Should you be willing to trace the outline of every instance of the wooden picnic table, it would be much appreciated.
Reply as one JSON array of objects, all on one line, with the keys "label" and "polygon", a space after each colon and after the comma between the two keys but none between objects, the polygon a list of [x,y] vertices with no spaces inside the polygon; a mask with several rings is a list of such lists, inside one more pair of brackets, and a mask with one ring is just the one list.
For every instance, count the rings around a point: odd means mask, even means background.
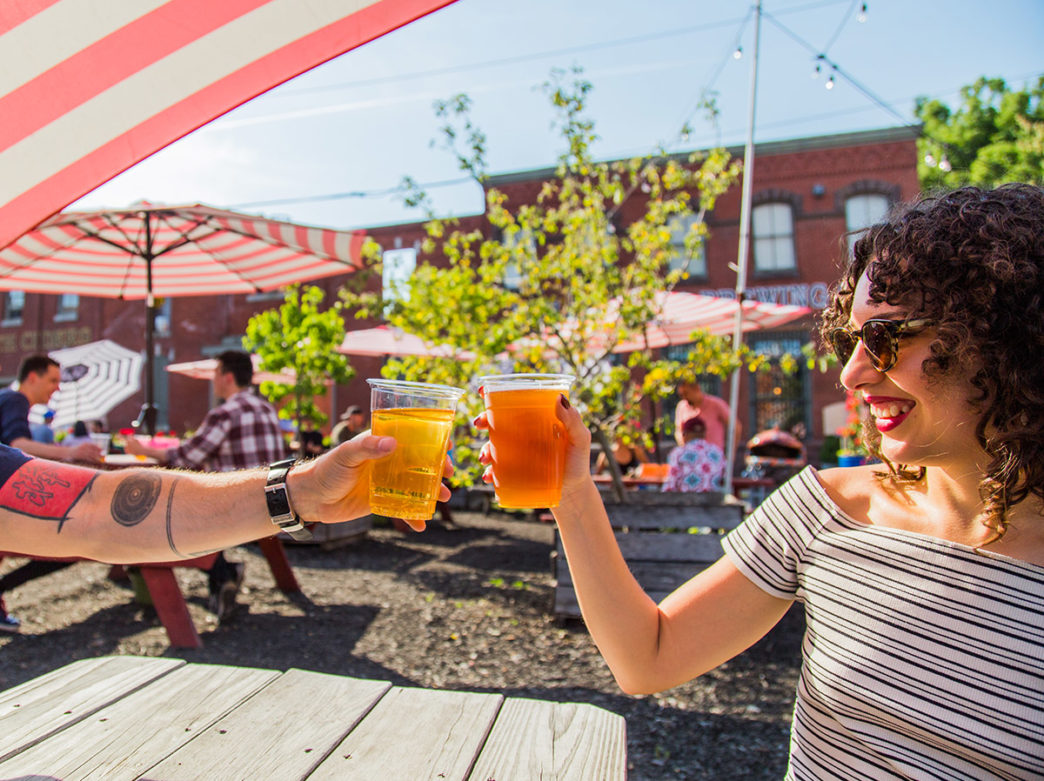
[{"label": "wooden picnic table", "polygon": [[191,664],[172,658],[111,656],[79,660],[0,694],[0,778],[195,780],[201,778],[258,779],[458,779],[467,781],[553,779],[573,781],[611,781],[626,779],[626,729],[623,717],[589,704],[548,702],[498,694],[394,686],[389,682],[291,669],[285,672],[225,665]]}]

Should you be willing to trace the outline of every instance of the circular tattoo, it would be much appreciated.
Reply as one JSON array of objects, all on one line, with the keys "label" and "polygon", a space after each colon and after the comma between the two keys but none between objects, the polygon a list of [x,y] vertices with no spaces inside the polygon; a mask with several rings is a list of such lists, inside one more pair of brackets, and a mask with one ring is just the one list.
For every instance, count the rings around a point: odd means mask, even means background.
[{"label": "circular tattoo", "polygon": [[125,527],[135,526],[145,519],[158,500],[162,483],[160,476],[149,474],[140,474],[129,477],[118,485],[114,493],[111,505],[111,511],[114,521]]}]

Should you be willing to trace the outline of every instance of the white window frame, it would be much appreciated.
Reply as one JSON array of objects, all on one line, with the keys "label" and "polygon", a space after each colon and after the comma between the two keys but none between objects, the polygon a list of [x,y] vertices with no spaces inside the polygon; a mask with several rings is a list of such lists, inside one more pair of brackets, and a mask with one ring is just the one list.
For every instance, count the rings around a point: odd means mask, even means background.
[{"label": "white window frame", "polygon": [[758,272],[783,272],[796,270],[796,257],[793,210],[792,205],[786,202],[775,201],[756,205],[752,211],[751,223],[754,269]]},{"label": "white window frame", "polygon": [[404,247],[382,251],[382,296],[387,301],[397,300],[404,301],[409,301],[410,287],[409,280],[417,265],[418,248],[413,247]]},{"label": "white window frame", "polygon": [[690,278],[705,279],[707,275],[707,269],[705,247],[705,241],[700,243],[696,256],[690,256],[685,246],[685,240],[692,226],[698,222],[700,218],[696,214],[676,215],[671,217],[667,224],[671,234],[671,255],[669,261],[669,270],[673,271],[685,269]]},{"label": "white window frame", "polygon": [[[5,293],[4,298],[4,308],[2,325],[20,325],[23,321],[26,299],[26,295],[25,291],[17,290],[10,290]],[[17,299],[17,306],[14,305]]]},{"label": "white window frame", "polygon": [[74,293],[61,293],[58,297],[54,319],[55,322],[73,321],[78,319],[80,299],[79,295]]},{"label": "white window frame", "polygon": [[848,248],[850,253],[865,229],[883,220],[886,215],[890,205],[889,197],[880,193],[861,193],[847,198],[844,203]]}]

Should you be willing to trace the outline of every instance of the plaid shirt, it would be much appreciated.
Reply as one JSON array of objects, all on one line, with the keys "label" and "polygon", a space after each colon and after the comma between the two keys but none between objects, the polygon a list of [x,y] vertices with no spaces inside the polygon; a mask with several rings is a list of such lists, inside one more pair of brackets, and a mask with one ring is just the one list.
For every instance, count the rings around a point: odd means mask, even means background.
[{"label": "plaid shirt", "polygon": [[269,402],[246,389],[235,394],[222,404],[208,413],[200,428],[193,437],[168,453],[168,465],[198,470],[229,471],[268,464],[284,459],[286,450],[275,408]]}]

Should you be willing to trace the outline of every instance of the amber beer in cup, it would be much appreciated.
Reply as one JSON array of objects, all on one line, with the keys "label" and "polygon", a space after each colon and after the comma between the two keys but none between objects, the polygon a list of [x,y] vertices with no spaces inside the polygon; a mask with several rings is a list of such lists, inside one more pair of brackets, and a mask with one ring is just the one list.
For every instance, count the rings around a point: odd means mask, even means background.
[{"label": "amber beer in cup", "polygon": [[372,435],[395,437],[398,447],[390,454],[372,463],[369,500],[372,513],[384,516],[412,520],[430,520],[434,514],[456,406],[464,391],[450,386],[411,382],[370,379]]},{"label": "amber beer in cup", "polygon": [[568,395],[575,378],[569,375],[557,374],[511,374],[480,377],[482,397],[487,411],[495,492],[501,507],[515,509],[532,509],[556,506],[560,503],[566,446],[565,430],[555,411],[560,394]]}]

